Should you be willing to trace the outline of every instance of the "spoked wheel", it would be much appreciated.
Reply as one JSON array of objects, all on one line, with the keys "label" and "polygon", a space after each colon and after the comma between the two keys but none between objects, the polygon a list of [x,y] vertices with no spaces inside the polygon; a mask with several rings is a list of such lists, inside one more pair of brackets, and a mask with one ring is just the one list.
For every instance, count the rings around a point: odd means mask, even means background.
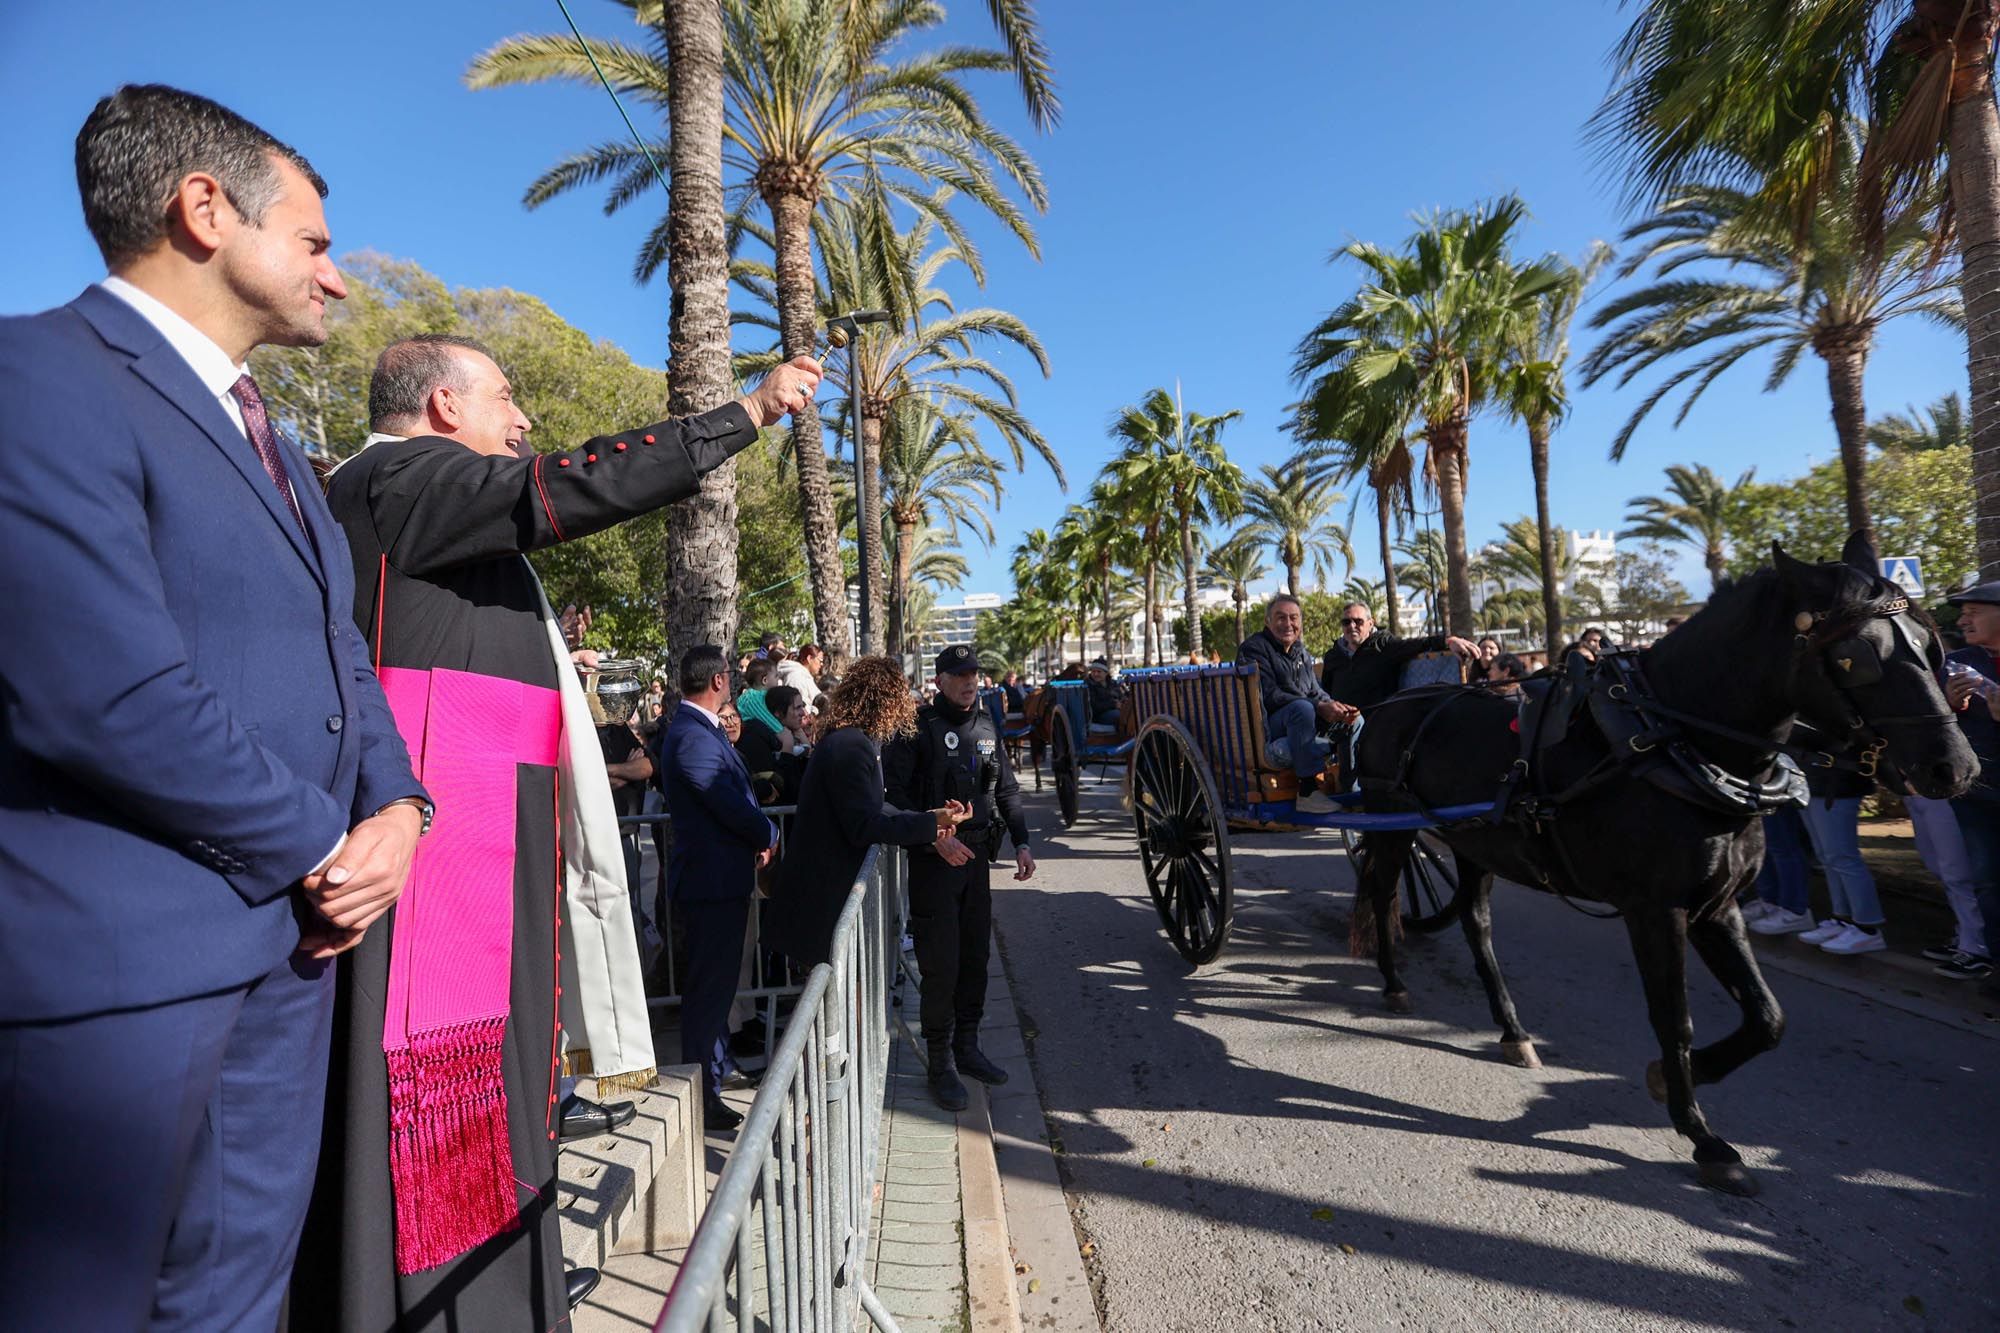
[{"label": "spoked wheel", "polygon": [[[1454,859],[1447,844],[1433,831],[1426,829],[1418,832],[1402,877],[1400,887],[1404,928],[1421,933],[1434,933],[1450,923],[1449,907],[1456,894],[1458,884]],[[1361,877],[1367,852],[1364,840],[1351,829],[1341,829],[1344,847],[1358,882]]]},{"label": "spoked wheel", "polygon": [[1065,828],[1073,826],[1078,816],[1078,792],[1081,774],[1081,765],[1067,713],[1058,708],[1052,715],[1049,754],[1051,771],[1057,795],[1061,820]]},{"label": "spoked wheel", "polygon": [[1177,951],[1192,965],[1203,966],[1217,958],[1230,932],[1233,914],[1232,884],[1226,826],[1220,799],[1206,760],[1192,736],[1176,718],[1161,715],[1146,722],[1131,752],[1128,780],[1144,875],[1166,932]]}]

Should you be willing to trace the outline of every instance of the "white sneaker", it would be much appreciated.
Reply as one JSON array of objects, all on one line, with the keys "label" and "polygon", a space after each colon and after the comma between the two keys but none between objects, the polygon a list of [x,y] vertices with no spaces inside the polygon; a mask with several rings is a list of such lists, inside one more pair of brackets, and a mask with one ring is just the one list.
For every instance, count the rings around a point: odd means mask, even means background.
[{"label": "white sneaker", "polygon": [[1800,932],[1798,938],[1805,943],[1817,945],[1841,935],[1848,927],[1848,922],[1833,916],[1814,928]]},{"label": "white sneaker", "polygon": [[1296,800],[1294,808],[1296,812],[1308,814],[1332,814],[1341,812],[1344,807],[1323,792],[1315,791]]},{"label": "white sneaker", "polygon": [[1763,918],[1776,909],[1774,905],[1763,899],[1754,899],[1739,904],[1740,915],[1747,924]]},{"label": "white sneaker", "polygon": [[1770,936],[1814,931],[1816,924],[1810,912],[1792,912],[1772,905],[1767,912],[1749,924],[1749,929],[1755,933]]},{"label": "white sneaker", "polygon": [[1822,951],[1840,955],[1851,955],[1886,950],[1886,943],[1879,929],[1869,930],[1850,923],[1842,933],[1819,944]]}]

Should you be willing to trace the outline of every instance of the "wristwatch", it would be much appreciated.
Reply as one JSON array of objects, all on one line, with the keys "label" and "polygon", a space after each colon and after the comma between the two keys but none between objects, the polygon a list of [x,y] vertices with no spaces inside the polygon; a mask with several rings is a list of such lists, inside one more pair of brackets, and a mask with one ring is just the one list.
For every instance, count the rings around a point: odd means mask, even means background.
[{"label": "wristwatch", "polygon": [[408,796],[387,803],[376,811],[378,815],[390,808],[400,805],[408,805],[419,809],[421,815],[420,838],[429,832],[435,817],[435,805],[426,798],[415,796]]}]

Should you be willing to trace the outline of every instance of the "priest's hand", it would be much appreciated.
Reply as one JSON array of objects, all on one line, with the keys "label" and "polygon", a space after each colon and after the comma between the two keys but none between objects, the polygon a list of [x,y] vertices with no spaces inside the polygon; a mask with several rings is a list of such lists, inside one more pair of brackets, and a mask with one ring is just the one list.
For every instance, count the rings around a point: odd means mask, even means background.
[{"label": "priest's hand", "polygon": [[355,825],[327,866],[305,877],[302,883],[309,904],[332,926],[343,929],[363,930],[391,907],[404,888],[423,821],[422,811],[408,804],[394,804]]},{"label": "priest's hand", "polygon": [[773,368],[754,389],[739,400],[755,426],[761,428],[775,425],[787,415],[809,409],[824,372],[819,363],[809,356],[801,355]]}]

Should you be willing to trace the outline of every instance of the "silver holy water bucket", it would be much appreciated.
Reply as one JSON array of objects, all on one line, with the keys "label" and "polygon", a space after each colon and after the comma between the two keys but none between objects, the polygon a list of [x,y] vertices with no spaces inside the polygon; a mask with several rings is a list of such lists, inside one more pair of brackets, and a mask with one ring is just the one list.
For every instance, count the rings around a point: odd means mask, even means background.
[{"label": "silver holy water bucket", "polygon": [[645,663],[635,659],[607,659],[599,659],[596,670],[587,677],[587,686],[594,695],[608,724],[629,723],[644,689],[642,678]]}]

